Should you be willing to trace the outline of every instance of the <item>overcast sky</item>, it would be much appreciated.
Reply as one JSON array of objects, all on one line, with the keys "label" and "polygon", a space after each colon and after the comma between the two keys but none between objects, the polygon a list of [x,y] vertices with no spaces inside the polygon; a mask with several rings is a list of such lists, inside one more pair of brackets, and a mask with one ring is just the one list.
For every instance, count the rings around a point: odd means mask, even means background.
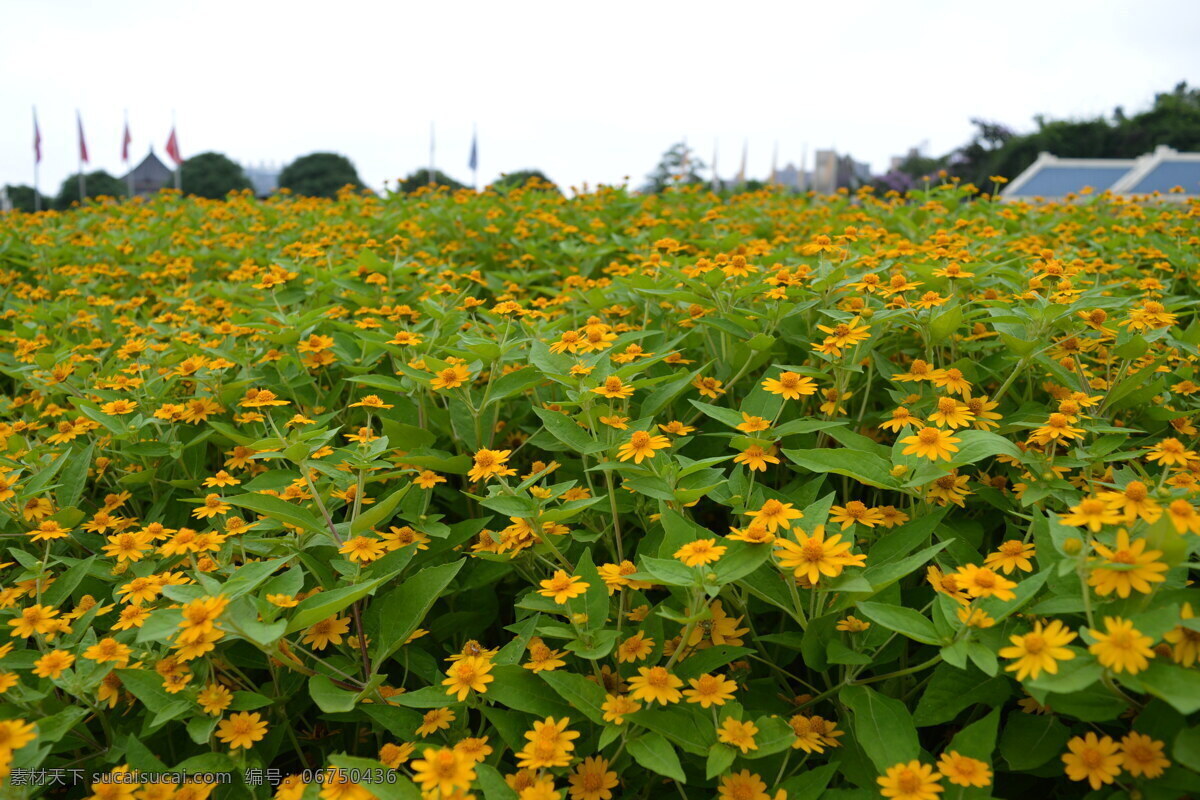
[{"label": "overcast sky", "polygon": [[32,183],[32,107],[36,104],[43,137],[42,191],[52,195],[77,166],[75,109],[82,114],[92,168],[121,174],[122,115],[127,109],[136,160],[152,147],[162,156],[174,112],[184,157],[215,149],[245,164],[284,162],[311,151],[332,150],[351,157],[365,182],[377,188],[428,163],[430,122],[436,122],[436,166],[467,183],[472,126],[478,127],[480,183],[520,168],[538,167],[561,184],[640,182],[668,146],[685,137],[707,163],[718,146],[720,173],[735,174],[747,141],[749,175],[766,175],[777,142],[780,166],[829,146],[885,171],[889,158],[923,142],[927,153],[940,155],[969,139],[976,115],[1028,131],[1035,114],[1063,117],[1138,110],[1182,79],[1200,85],[1200,4],[1196,0],[968,2],[951,0],[712,3],[608,0],[604,2],[408,2],[145,1],[139,0],[23,2],[0,0],[0,183]]}]

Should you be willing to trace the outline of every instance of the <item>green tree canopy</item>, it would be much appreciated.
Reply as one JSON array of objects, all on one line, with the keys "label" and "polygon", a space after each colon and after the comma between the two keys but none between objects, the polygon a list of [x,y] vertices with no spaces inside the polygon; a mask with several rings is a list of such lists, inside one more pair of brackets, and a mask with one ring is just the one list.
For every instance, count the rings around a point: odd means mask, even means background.
[{"label": "green tree canopy", "polygon": [[679,142],[668,149],[663,155],[655,169],[647,175],[647,182],[642,188],[642,192],[657,193],[669,187],[701,183],[705,181],[698,173],[706,169],[705,165],[684,142]]},{"label": "green tree canopy", "polygon": [[319,152],[300,157],[284,168],[279,177],[279,186],[301,195],[319,197],[334,197],[343,186],[350,185],[358,188],[363,185],[352,162],[344,156],[335,153]]},{"label": "green tree canopy", "polygon": [[506,192],[516,188],[525,188],[537,190],[555,191],[561,194],[561,189],[542,172],[536,169],[523,169],[503,174],[490,184],[489,188],[502,192]]},{"label": "green tree canopy", "polygon": [[[85,175],[85,189],[87,198],[93,198],[101,196],[124,197],[128,192],[126,183],[103,170],[98,170]],[[62,210],[68,209],[72,203],[80,202],[78,172],[65,179],[55,199],[55,206]]]},{"label": "green tree canopy", "polygon": [[430,178],[430,169],[422,168],[411,173],[398,183],[397,191],[403,193],[410,193],[430,185],[447,187],[452,190],[467,188],[465,185],[447,175],[440,170],[434,168],[432,182]]},{"label": "green tree canopy", "polygon": [[[6,189],[14,210],[30,213],[35,212],[35,189],[27,185],[6,185]],[[40,210],[46,210],[52,208],[52,202],[51,198],[41,195]]]},{"label": "green tree canopy", "polygon": [[224,155],[216,152],[205,152],[184,160],[181,169],[181,186],[185,193],[202,197],[216,199],[222,198],[232,191],[252,188],[250,183],[242,167]]}]

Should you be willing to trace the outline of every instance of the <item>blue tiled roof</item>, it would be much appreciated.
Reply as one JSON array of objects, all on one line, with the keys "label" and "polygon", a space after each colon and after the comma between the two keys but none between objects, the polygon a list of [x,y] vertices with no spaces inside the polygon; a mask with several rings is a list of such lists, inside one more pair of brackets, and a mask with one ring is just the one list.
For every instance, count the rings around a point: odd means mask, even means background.
[{"label": "blue tiled roof", "polygon": [[1129,193],[1144,194],[1157,191],[1165,193],[1176,186],[1182,186],[1188,194],[1200,194],[1200,161],[1168,161],[1159,164],[1129,189]]},{"label": "blue tiled roof", "polygon": [[1127,165],[1099,166],[1067,166],[1047,165],[1038,170],[1035,175],[1018,189],[1017,193],[1023,196],[1059,197],[1071,193],[1077,193],[1085,187],[1091,187],[1099,192],[1109,188],[1131,168]]}]

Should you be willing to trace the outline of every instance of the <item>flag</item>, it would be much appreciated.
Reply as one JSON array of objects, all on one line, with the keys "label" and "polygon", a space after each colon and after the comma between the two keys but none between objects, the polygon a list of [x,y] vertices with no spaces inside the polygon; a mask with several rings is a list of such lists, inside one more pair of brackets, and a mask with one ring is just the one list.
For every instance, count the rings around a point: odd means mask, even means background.
[{"label": "flag", "polygon": [[85,140],[81,117],[77,110],[77,121],[79,145],[79,158],[81,163],[89,163],[89,158]]},{"label": "flag", "polygon": [[775,142],[772,155],[772,160],[770,178],[770,183],[774,184],[777,180],[777,166],[778,144],[779,143]]},{"label": "flag", "polygon": [[474,172],[477,168],[478,164],[477,135],[473,130],[473,135],[469,157],[468,167]]},{"label": "flag", "polygon": [[127,120],[125,122],[122,149],[122,161],[128,164],[129,158],[129,147],[131,143],[131,136]]},{"label": "flag", "polygon": [[748,141],[745,141],[744,145],[740,168],[737,177],[738,184],[745,183],[746,177],[747,158],[748,150]]},{"label": "flag", "polygon": [[35,164],[39,164],[42,159],[42,150],[41,148],[42,140],[36,114],[36,110],[34,110],[33,118],[34,124],[34,142]]},{"label": "flag", "polygon": [[174,126],[171,130],[169,138],[166,145],[166,153],[177,165],[182,163],[183,159],[181,155]]}]

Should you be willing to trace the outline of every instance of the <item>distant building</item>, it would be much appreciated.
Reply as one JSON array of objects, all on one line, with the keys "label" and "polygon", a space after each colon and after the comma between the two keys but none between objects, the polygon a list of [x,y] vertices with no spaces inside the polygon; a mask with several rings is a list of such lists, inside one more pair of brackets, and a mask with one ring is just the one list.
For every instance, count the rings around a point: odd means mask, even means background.
[{"label": "distant building", "polygon": [[243,166],[244,171],[253,188],[256,197],[266,197],[278,190],[281,169],[274,164],[260,163],[256,166]]},{"label": "distant building", "polygon": [[810,183],[809,175],[790,161],[786,166],[775,171],[773,183],[786,187],[795,191],[806,191]]},{"label": "distant building", "polygon": [[839,155],[833,149],[823,149],[815,151],[815,161],[810,188],[818,193],[831,194],[842,188],[853,190],[871,182],[870,164],[856,161],[849,155]]},{"label": "distant building", "polygon": [[1040,153],[1036,161],[1008,184],[1000,193],[1004,200],[1026,200],[1031,199],[1060,200],[1069,195],[1106,191],[1125,196],[1139,196],[1159,193],[1170,199],[1183,199],[1200,196],[1200,153],[1180,153],[1167,146],[1160,146],[1152,152],[1134,159],[1086,159],[1058,158],[1048,153]]},{"label": "distant building", "polygon": [[172,185],[174,180],[174,172],[161,161],[151,149],[146,158],[122,178],[132,195],[139,196],[155,194],[163,188]]}]

